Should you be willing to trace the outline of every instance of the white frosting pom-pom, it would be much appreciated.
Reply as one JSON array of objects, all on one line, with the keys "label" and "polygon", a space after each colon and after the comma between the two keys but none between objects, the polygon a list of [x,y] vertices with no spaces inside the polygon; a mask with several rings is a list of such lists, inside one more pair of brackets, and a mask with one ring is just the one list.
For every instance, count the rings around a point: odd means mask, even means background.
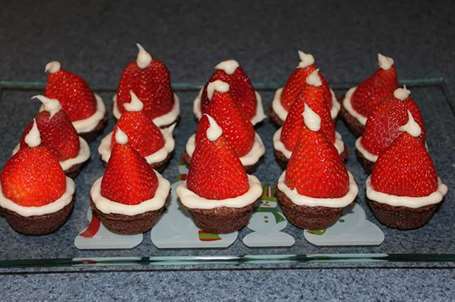
[{"label": "white frosting pom-pom", "polygon": [[314,64],[315,60],[313,56],[313,55],[302,52],[304,51],[299,50],[298,53],[300,60],[298,67],[299,68],[304,68],[313,64]]},{"label": "white frosting pom-pom", "polygon": [[221,128],[218,124],[210,115],[206,114],[205,114],[207,117],[210,125],[206,132],[207,138],[211,141],[216,141],[223,133],[222,129]]},{"label": "white frosting pom-pom", "polygon": [[222,70],[226,73],[230,75],[234,73],[237,68],[239,67],[239,63],[235,60],[231,59],[232,60],[228,60],[221,62],[215,66],[215,69]]},{"label": "white frosting pom-pom", "polygon": [[52,73],[56,73],[56,72],[60,71],[61,67],[61,66],[60,62],[56,61],[52,61],[48,63],[47,63],[45,67],[45,72],[48,72],[52,74]]},{"label": "white frosting pom-pom", "polygon": [[414,119],[410,111],[408,109],[407,113],[408,115],[408,119],[407,123],[399,128],[400,131],[406,132],[411,135],[411,136],[416,137],[420,136],[421,132],[421,128],[420,127]]},{"label": "white frosting pom-pom", "polygon": [[210,82],[207,87],[207,95],[209,100],[211,100],[215,91],[221,92],[223,93],[228,92],[230,88],[229,84],[225,82],[220,80],[215,80],[217,81]]},{"label": "white frosting pom-pom", "polygon": [[135,93],[131,90],[130,89],[130,93],[131,101],[128,103],[124,103],[124,107],[126,111],[131,112],[135,112],[142,111],[142,110],[144,106]]},{"label": "white frosting pom-pom", "polygon": [[321,126],[321,120],[318,114],[312,110],[310,106],[305,103],[304,106],[304,110],[302,114],[304,121],[305,126],[312,131],[319,131]]},{"label": "white frosting pom-pom", "polygon": [[24,140],[27,145],[31,148],[39,146],[41,143],[41,139],[39,130],[37,126],[36,120],[34,118],[33,122],[33,126],[25,137]]},{"label": "white frosting pom-pom", "polygon": [[394,64],[394,60],[391,58],[383,55],[379,53],[378,54],[378,64],[380,68],[384,70],[388,70]]},{"label": "white frosting pom-pom", "polygon": [[115,140],[118,144],[122,144],[123,145],[128,143],[128,137],[125,132],[124,132],[118,127],[117,127],[115,135]]},{"label": "white frosting pom-pom", "polygon": [[60,111],[62,107],[60,103],[57,99],[52,99],[42,95],[35,95],[37,96],[33,96],[32,99],[36,98],[37,99],[43,104],[44,108],[47,112],[49,112],[51,118],[58,112]]},{"label": "white frosting pom-pom", "polygon": [[322,83],[321,79],[319,75],[319,69],[315,69],[311,74],[310,73],[306,79],[306,83],[310,85],[315,86],[317,87],[322,85]]},{"label": "white frosting pom-pom", "polygon": [[396,98],[403,101],[407,99],[409,96],[411,92],[405,86],[402,88],[397,88],[394,92],[393,94],[395,98]]},{"label": "white frosting pom-pom", "polygon": [[136,62],[139,68],[143,69],[150,65],[152,58],[150,54],[138,43],[136,43],[137,46],[139,51],[138,52]]}]

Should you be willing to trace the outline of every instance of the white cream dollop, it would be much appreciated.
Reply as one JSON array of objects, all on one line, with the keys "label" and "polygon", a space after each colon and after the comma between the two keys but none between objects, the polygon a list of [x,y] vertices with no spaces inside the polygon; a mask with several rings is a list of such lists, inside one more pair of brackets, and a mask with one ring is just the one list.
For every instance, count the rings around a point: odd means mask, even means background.
[{"label": "white cream dollop", "polygon": [[222,129],[221,128],[218,124],[210,115],[206,114],[205,114],[207,117],[210,125],[206,132],[207,138],[211,141],[216,141],[223,133]]},{"label": "white cream dollop", "polygon": [[298,53],[300,60],[299,64],[298,64],[297,68],[304,68],[313,64],[314,64],[315,61],[314,56],[308,53],[304,53],[303,51],[299,50]]},{"label": "white cream dollop", "polygon": [[396,99],[404,101],[405,100],[408,98],[411,92],[405,87],[407,86],[403,86],[403,88],[397,88],[394,92],[393,94]]},{"label": "white cream dollop", "polygon": [[239,63],[235,60],[231,59],[232,60],[228,60],[221,62],[215,66],[215,69],[219,70],[223,70],[226,74],[230,75],[234,73],[237,68],[239,67]]},{"label": "white cream dollop", "polygon": [[128,137],[125,132],[124,132],[118,127],[117,127],[115,135],[115,139],[118,144],[127,144],[128,142]]},{"label": "white cream dollop", "polygon": [[418,137],[421,133],[421,129],[420,127],[414,119],[410,111],[408,110],[407,112],[408,116],[408,120],[406,124],[400,127],[399,130],[403,132],[407,132],[409,134],[414,137]]},{"label": "white cream dollop", "polygon": [[139,68],[143,69],[150,65],[152,58],[150,54],[143,48],[141,44],[137,43],[136,44],[138,48],[138,52],[136,60],[136,62]]},{"label": "white cream dollop", "polygon": [[225,82],[220,80],[215,80],[217,81],[210,82],[207,87],[207,95],[209,100],[211,100],[215,91],[217,91],[223,93],[228,92],[230,88],[229,84]]},{"label": "white cream dollop", "polygon": [[321,120],[318,114],[312,110],[310,106],[305,103],[304,106],[304,110],[302,114],[303,116],[305,126],[311,130],[311,131],[315,131],[315,132],[320,130],[321,122]]},{"label": "white cream dollop", "polygon": [[322,83],[321,79],[319,75],[319,69],[317,69],[312,72],[312,73],[308,75],[306,79],[306,83],[313,86],[318,87],[322,85]]},{"label": "white cream dollop", "polygon": [[26,136],[24,140],[27,145],[31,148],[39,146],[41,143],[41,139],[39,130],[37,126],[36,119],[33,120],[33,125],[32,127]]},{"label": "white cream dollop", "polygon": [[60,111],[62,107],[60,103],[57,99],[52,99],[42,95],[35,95],[37,96],[33,96],[32,99],[36,98],[37,99],[43,104],[43,109],[48,112],[49,112],[51,118],[58,112]]},{"label": "white cream dollop", "polygon": [[394,60],[391,58],[383,55],[379,53],[378,54],[378,64],[380,68],[384,70],[389,70],[387,69],[391,68],[394,63]]},{"label": "white cream dollop", "polygon": [[130,103],[124,103],[124,107],[126,111],[133,112],[135,112],[142,111],[142,110],[144,106],[135,93],[131,90],[130,91],[130,99],[131,97]]},{"label": "white cream dollop", "polygon": [[45,72],[48,72],[52,74],[52,73],[56,73],[56,72],[60,71],[61,67],[61,63],[57,61],[52,61],[48,63],[47,63],[45,67]]}]

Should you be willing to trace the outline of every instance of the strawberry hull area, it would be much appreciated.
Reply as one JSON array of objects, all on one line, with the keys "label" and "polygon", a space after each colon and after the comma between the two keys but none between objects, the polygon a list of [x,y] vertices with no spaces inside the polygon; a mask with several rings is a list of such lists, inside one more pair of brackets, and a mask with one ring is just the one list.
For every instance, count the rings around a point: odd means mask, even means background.
[{"label": "strawberry hull area", "polygon": [[[407,231],[401,231],[386,227],[377,221],[366,202],[364,194],[366,175],[354,152],[350,152],[346,164],[360,186],[357,201],[364,209],[368,219],[378,225],[385,235],[385,241],[379,246],[318,247],[305,240],[302,230],[288,224],[284,231],[295,238],[295,245],[287,248],[248,248],[241,240],[252,231],[246,228],[240,231],[237,239],[229,248],[215,249],[158,249],[150,241],[150,232],[145,233],[141,244],[130,250],[78,250],[73,243],[75,236],[89,224],[86,217],[89,206],[89,191],[92,184],[103,172],[104,167],[96,152],[101,138],[111,131],[114,121],[112,117],[112,88],[96,89],[105,101],[108,112],[107,126],[90,145],[93,159],[84,166],[76,179],[77,193],[74,209],[67,222],[56,233],[38,237],[21,235],[12,230],[5,219],[0,219],[0,240],[5,248],[0,255],[0,270],[53,271],[61,269],[82,270],[124,269],[127,263],[136,269],[205,269],[220,268],[233,269],[237,268],[320,267],[352,266],[356,267],[375,266],[432,265],[453,266],[455,262],[455,237],[451,227],[455,218],[455,210],[451,205],[454,198],[452,191],[455,187],[455,180],[452,176],[455,153],[449,151],[455,143],[455,118],[442,80],[419,80],[405,82],[421,107],[428,131],[428,147],[438,169],[439,177],[449,186],[449,192],[440,208],[423,228]],[[0,113],[0,123],[4,148],[0,149],[0,160],[2,164],[7,160],[21,133],[18,127],[22,128],[32,117],[38,108],[37,104],[31,103],[29,99],[40,91],[41,83],[22,83],[2,82],[1,102],[17,104],[5,107]],[[185,144],[197,127],[192,111],[192,103],[198,92],[198,85],[175,84],[176,91],[181,101],[181,119],[175,131],[176,148],[173,156],[162,175],[174,183],[179,177],[179,163],[185,150]],[[256,128],[266,147],[266,155],[254,173],[264,184],[275,184],[282,172],[273,154],[272,137],[277,128],[268,118]],[[270,108],[274,90],[283,83],[256,84],[263,99],[264,109]],[[354,150],[355,137],[339,118],[336,129],[341,134],[348,149]],[[332,85],[339,99],[353,83],[343,85]]]}]

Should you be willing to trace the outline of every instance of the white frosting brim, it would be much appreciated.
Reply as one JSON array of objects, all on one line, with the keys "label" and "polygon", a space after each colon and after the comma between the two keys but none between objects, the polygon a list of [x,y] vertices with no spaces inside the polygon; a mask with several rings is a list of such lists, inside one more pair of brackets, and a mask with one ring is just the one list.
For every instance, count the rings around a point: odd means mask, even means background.
[{"label": "white frosting brim", "polygon": [[[280,88],[276,90],[272,103],[272,109],[276,115],[281,119],[279,120],[285,121],[287,117],[288,113],[288,112],[282,105],[281,100],[281,96],[283,88]],[[330,90],[332,97],[332,106],[330,114],[332,119],[336,119],[340,110],[341,105],[340,104],[337,100],[334,92],[331,88]]]},{"label": "white frosting brim", "polygon": [[231,198],[219,200],[215,200],[209,199],[199,196],[195,193],[191,191],[187,188],[186,181],[179,184],[176,190],[177,195],[184,206],[188,208],[195,209],[213,209],[221,207],[237,208],[241,208],[251,204],[255,202],[262,194],[263,189],[261,183],[256,177],[252,175],[248,175],[249,186],[249,190],[245,193],[239,196]]},{"label": "white frosting brim", "polygon": [[132,216],[144,213],[150,211],[154,211],[162,208],[165,204],[170,191],[170,182],[164,178],[156,171],[154,171],[158,180],[158,186],[153,198],[144,201],[138,204],[132,205],[124,204],[116,202],[104,197],[101,194],[101,187],[102,177],[96,180],[91,189],[90,194],[93,202],[97,209],[106,214],[118,214]]},{"label": "white frosting brim", "polygon": [[106,108],[104,103],[102,99],[99,95],[95,93],[94,95],[96,100],[97,106],[96,112],[91,116],[85,119],[74,121],[72,123],[78,134],[90,132],[95,129],[99,122],[105,118],[106,112]]},{"label": "white frosting brim", "polygon": [[[292,154],[292,151],[288,150],[284,144],[281,140],[281,135],[282,127],[281,127],[274,133],[273,138],[273,145],[275,150],[279,151],[289,160]],[[344,151],[344,143],[341,136],[338,132],[335,132],[335,140],[334,145],[338,152],[338,154],[342,154]]]},{"label": "white frosting brim", "polygon": [[361,114],[356,111],[352,106],[351,101],[352,96],[354,93],[357,87],[352,87],[352,88],[348,90],[343,101],[343,106],[349,114],[355,118],[360,124],[364,126],[366,124],[367,118]]},{"label": "white frosting brim", "polygon": [[[254,125],[255,125],[262,121],[266,118],[266,116],[264,112],[261,95],[256,91],[255,92],[257,106],[256,104],[256,112],[254,116],[251,120],[250,122]],[[200,119],[202,115],[201,110],[201,97],[203,89],[202,87],[198,94],[193,103],[193,112],[195,116],[198,120]]]},{"label": "white frosting brim", "polygon": [[[175,147],[175,141],[172,134],[175,127],[175,124],[167,128],[159,129],[164,139],[164,145],[160,149],[153,153],[145,157],[148,164],[158,163],[166,159],[169,153],[173,151]],[[111,149],[112,137],[112,132],[111,132],[103,138],[98,148],[98,151],[103,161],[108,162],[111,155],[112,147]]]},{"label": "white frosting brim", "polygon": [[[87,142],[81,137],[79,137],[79,140],[80,146],[78,155],[76,157],[67,159],[63,161],[59,161],[60,167],[61,165],[62,170],[66,171],[78,164],[80,164],[86,161],[90,158],[90,148]],[[12,154],[13,155],[14,155],[18,152],[20,148],[20,144],[17,144],[15,148],[13,149]]]},{"label": "white frosting brim", "polygon": [[0,187],[0,207],[14,212],[24,217],[37,216],[49,214],[54,213],[62,209],[66,206],[72,201],[75,190],[75,185],[74,181],[70,178],[66,176],[66,191],[56,200],[48,204],[41,206],[32,206],[28,207],[26,206],[22,206],[7,198],[3,193],[1,186]]},{"label": "white frosting brim", "polygon": [[[253,165],[258,162],[261,157],[265,154],[265,147],[260,137],[256,132],[255,135],[255,139],[252,147],[250,151],[245,155],[239,158],[243,166],[249,166]],[[188,157],[192,157],[193,154],[195,149],[195,135],[193,134],[189,139],[186,145],[186,153],[190,156]]]},{"label": "white frosting brim", "polygon": [[400,206],[411,208],[418,208],[423,207],[429,205],[436,204],[442,201],[448,190],[447,186],[438,178],[438,189],[434,192],[427,196],[420,197],[398,196],[376,191],[371,185],[371,175],[366,182],[366,196],[371,200],[375,201],[379,203],[386,204],[397,207]]},{"label": "white frosting brim", "polygon": [[[174,103],[173,107],[169,112],[157,117],[153,119],[153,122],[159,127],[167,126],[175,122],[177,119],[180,113],[180,101],[178,96],[174,93]],[[121,114],[118,109],[117,104],[117,95],[114,95],[113,100],[113,114],[116,119],[120,118]]]},{"label": "white frosting brim", "polygon": [[281,175],[278,182],[278,189],[282,192],[295,204],[301,206],[315,207],[318,206],[333,208],[341,208],[346,206],[352,203],[355,199],[358,193],[358,187],[351,173],[348,170],[349,180],[349,189],[347,193],[343,196],[338,198],[319,198],[302,195],[298,193],[297,189],[292,189],[288,187],[285,183],[285,171]]},{"label": "white frosting brim", "polygon": [[356,140],[355,145],[356,149],[362,154],[364,158],[371,162],[376,162],[379,156],[371,153],[367,150],[365,148],[362,144],[361,139],[363,137],[360,137]]}]

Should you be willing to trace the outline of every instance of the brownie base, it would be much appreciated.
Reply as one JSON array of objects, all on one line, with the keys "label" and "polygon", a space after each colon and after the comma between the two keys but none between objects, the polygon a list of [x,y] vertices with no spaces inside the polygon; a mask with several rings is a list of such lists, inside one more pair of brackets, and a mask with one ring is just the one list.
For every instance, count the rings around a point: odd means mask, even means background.
[{"label": "brownie base", "polygon": [[74,165],[65,171],[64,170],[65,175],[66,175],[71,178],[75,179],[79,174],[82,169],[90,160],[90,157],[87,161]]},{"label": "brownie base", "polygon": [[100,120],[96,127],[95,127],[92,131],[83,133],[79,133],[77,134],[81,137],[89,143],[94,141],[107,124],[107,118],[106,116],[101,120]]},{"label": "brownie base", "polygon": [[[287,164],[289,160],[281,151],[274,149],[274,154],[277,161],[279,165],[283,170],[286,169]],[[348,151],[347,146],[348,145],[344,144],[344,149],[340,156],[341,157],[343,161],[347,161],[348,157]]]},{"label": "brownie base", "polygon": [[269,110],[269,114],[268,115],[270,119],[277,127],[281,127],[282,126],[284,122],[276,113],[273,109],[272,105]]},{"label": "brownie base", "polygon": [[356,149],[356,155],[364,170],[368,176],[372,172],[375,162],[373,162],[364,157],[363,154]]},{"label": "brownie base", "polygon": [[378,221],[382,224],[388,227],[401,230],[410,230],[420,228],[429,222],[434,214],[437,210],[442,202],[439,203],[418,208],[412,208],[400,206],[393,206],[381,203],[371,200],[366,197],[367,203]]},{"label": "brownie base", "polygon": [[[130,216],[131,215],[115,214],[106,214],[97,209],[92,199],[90,197],[90,204],[92,209],[94,213],[101,221],[104,226],[109,230],[114,233],[125,235],[132,235],[137,234],[144,233],[151,229],[158,221],[162,214],[166,208],[166,204],[161,208],[160,209],[139,214]],[[169,195],[166,202],[167,203],[169,200]]]},{"label": "brownie base", "polygon": [[281,191],[277,187],[276,192],[276,196],[279,202],[281,208],[288,221],[297,227],[302,229],[315,230],[325,229],[336,223],[343,213],[343,210],[348,207],[352,206],[353,202],[348,206],[340,208],[332,208],[319,206],[313,207],[296,205]]},{"label": "brownie base", "polygon": [[194,222],[198,228],[207,232],[219,234],[229,233],[241,230],[244,227],[248,224],[255,208],[256,202],[255,202],[247,206],[240,208],[221,207],[213,209],[191,209],[183,206],[189,213],[192,217]]},{"label": "brownie base", "polygon": [[155,170],[159,172],[162,172],[168,165],[173,155],[173,152],[170,152],[165,159],[159,162],[149,164]]},{"label": "brownie base", "polygon": [[361,136],[363,132],[364,126],[354,117],[343,107],[345,106],[341,106],[340,113],[340,114],[346,125],[353,134],[357,137]]},{"label": "brownie base", "polygon": [[[254,173],[257,168],[259,164],[263,159],[263,157],[261,157],[255,164],[251,165],[244,166],[245,170],[247,174],[251,174]],[[189,167],[191,163],[191,158],[186,151],[185,151],[183,155],[182,156],[182,161]]]},{"label": "brownie base", "polygon": [[27,235],[44,235],[52,233],[59,229],[66,221],[68,217],[72,211],[74,204],[74,198],[70,203],[60,210],[54,213],[26,217],[22,216],[15,212],[2,208],[1,212],[12,229],[19,233]]}]

